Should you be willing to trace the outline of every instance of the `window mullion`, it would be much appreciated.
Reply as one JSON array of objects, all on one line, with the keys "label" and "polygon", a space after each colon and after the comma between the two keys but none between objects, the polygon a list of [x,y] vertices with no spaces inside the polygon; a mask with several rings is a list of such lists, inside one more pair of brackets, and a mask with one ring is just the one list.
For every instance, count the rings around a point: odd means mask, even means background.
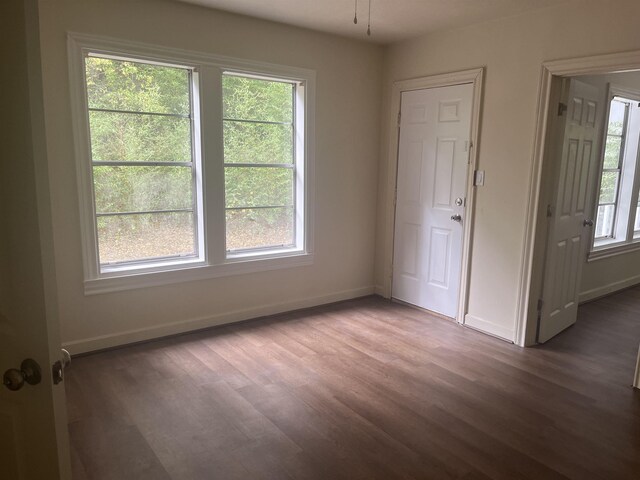
[{"label": "window mullion", "polygon": [[191,118],[190,115],[161,112],[142,111],[126,110],[99,108],[88,107],[88,112],[112,113],[116,114],[133,115],[157,116],[162,117],[167,117],[187,119]]},{"label": "window mullion", "polygon": [[202,137],[203,157],[203,178],[206,189],[204,196],[205,216],[206,216],[205,233],[207,257],[210,264],[219,264],[224,263],[226,255],[225,242],[225,230],[224,163],[222,107],[222,69],[215,67],[205,66],[200,69],[201,113],[201,126],[203,131],[208,133]]},{"label": "window mullion", "polygon": [[110,167],[158,167],[156,166],[165,167],[178,167],[185,168],[183,167],[193,168],[193,162],[181,162],[159,161],[92,161],[92,166],[95,167],[103,166]]}]

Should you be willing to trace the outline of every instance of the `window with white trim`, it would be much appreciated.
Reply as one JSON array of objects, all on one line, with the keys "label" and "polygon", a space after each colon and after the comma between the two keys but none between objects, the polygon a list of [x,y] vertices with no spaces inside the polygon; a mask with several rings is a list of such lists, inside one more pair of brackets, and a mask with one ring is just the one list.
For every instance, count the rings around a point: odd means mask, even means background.
[{"label": "window with white trim", "polygon": [[622,247],[630,244],[640,237],[640,225],[638,195],[640,177],[637,173],[638,169],[638,149],[640,133],[640,108],[639,99],[631,98],[630,92],[619,92],[617,88],[611,86],[606,130],[604,136],[604,145],[593,247],[594,251],[609,249],[613,247]]},{"label": "window with white trim", "polygon": [[296,152],[296,99],[302,96],[302,85],[296,82],[269,79],[227,72],[223,76],[223,109],[224,143],[226,229],[226,249],[230,256],[252,251],[294,247],[296,243],[296,179],[298,175],[295,158],[302,152]]},{"label": "window with white trim", "polygon": [[107,272],[118,266],[149,265],[160,261],[164,263],[199,257],[199,221],[203,213],[197,206],[199,160],[193,147],[195,141],[193,123],[199,121],[192,104],[193,68],[157,63],[153,64],[101,55],[92,55],[85,59],[85,68],[95,215],[95,224],[100,272]]},{"label": "window with white trim", "polygon": [[178,51],[72,34],[69,43],[85,271],[85,292],[91,293],[307,264],[311,263],[311,201],[313,88],[316,76],[312,71]]}]

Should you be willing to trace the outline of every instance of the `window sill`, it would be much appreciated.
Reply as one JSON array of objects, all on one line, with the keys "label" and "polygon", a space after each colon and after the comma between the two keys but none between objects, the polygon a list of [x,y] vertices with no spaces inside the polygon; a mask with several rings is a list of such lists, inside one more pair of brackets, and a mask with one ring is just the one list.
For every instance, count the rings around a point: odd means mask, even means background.
[{"label": "window sill", "polygon": [[588,254],[587,261],[590,262],[625,254],[640,250],[640,242],[638,239],[634,239],[631,243],[620,243],[598,246]]},{"label": "window sill", "polygon": [[289,252],[274,256],[255,258],[239,257],[221,264],[213,265],[191,262],[186,262],[178,266],[173,264],[171,269],[147,271],[140,271],[129,269],[123,269],[118,272],[111,272],[100,278],[85,280],[84,285],[84,295],[92,295],[174,284],[193,281],[272,270],[299,267],[313,264],[313,254],[305,252]]}]

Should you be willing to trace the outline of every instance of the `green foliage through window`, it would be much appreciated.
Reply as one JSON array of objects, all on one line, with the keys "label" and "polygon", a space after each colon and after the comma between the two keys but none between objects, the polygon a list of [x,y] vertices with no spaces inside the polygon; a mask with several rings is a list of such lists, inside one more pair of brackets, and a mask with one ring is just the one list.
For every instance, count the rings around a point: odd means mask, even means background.
[{"label": "green foliage through window", "polygon": [[[294,129],[294,104],[295,86],[291,83],[225,74],[223,79],[224,150],[225,172],[225,196],[227,209],[226,222],[227,249],[231,251],[240,249],[290,245],[294,244],[294,186],[295,182]],[[242,167],[232,165],[242,163]]]},{"label": "green foliage through window", "polygon": [[[196,251],[193,204],[194,198],[190,93],[190,73],[189,69],[96,57],[87,57],[85,63],[93,168],[93,173],[99,254],[101,264],[171,256],[193,255]],[[137,164],[126,165],[133,162],[154,162],[148,166]],[[167,210],[185,210],[184,212],[162,213]]]}]

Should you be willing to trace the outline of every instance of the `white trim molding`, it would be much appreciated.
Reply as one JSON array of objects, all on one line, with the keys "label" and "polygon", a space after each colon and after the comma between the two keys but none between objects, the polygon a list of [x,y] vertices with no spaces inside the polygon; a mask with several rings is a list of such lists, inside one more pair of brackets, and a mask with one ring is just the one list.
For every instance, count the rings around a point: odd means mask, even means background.
[{"label": "white trim molding", "polygon": [[372,295],[376,289],[372,286],[336,292],[330,294],[293,300],[288,302],[277,303],[246,309],[241,309],[215,315],[184,320],[160,325],[65,342],[62,346],[73,355],[97,351],[139,342],[211,328],[217,326],[259,318],[269,315],[273,315]]},{"label": "white trim molding", "polygon": [[466,326],[508,342],[513,344],[514,333],[513,329],[509,329],[486,320],[472,315],[466,314],[464,325]]},{"label": "white trim molding", "polygon": [[408,91],[465,84],[473,84],[473,96],[471,126],[471,146],[466,195],[467,201],[467,220],[464,224],[462,269],[457,318],[458,323],[464,323],[468,300],[471,246],[473,234],[475,199],[473,179],[473,172],[477,169],[481,111],[483,88],[484,67],[473,69],[405,80],[395,82],[392,87],[388,136],[389,144],[386,169],[387,173],[387,196],[385,203],[383,226],[384,236],[383,249],[384,275],[383,284],[377,287],[376,293],[386,298],[392,297],[392,282],[395,212],[395,201],[397,178],[399,132],[398,119],[402,93]]},{"label": "white trim molding", "polygon": [[588,253],[587,261],[590,263],[596,261],[607,258],[609,258],[634,252],[640,250],[640,243],[637,239],[631,242],[618,244],[604,248],[595,249]]},{"label": "white trim molding", "polygon": [[537,242],[546,240],[546,238],[538,238],[537,221],[540,208],[540,195],[543,180],[542,176],[545,152],[547,129],[550,120],[552,85],[554,77],[616,73],[640,69],[640,50],[634,51],[578,58],[556,60],[543,63],[541,70],[534,143],[529,182],[529,192],[525,218],[526,220],[524,246],[521,261],[517,314],[516,343],[521,346],[535,344],[537,322],[536,309],[537,295],[532,295],[533,290],[538,288],[532,282],[532,274],[534,267],[539,268],[538,262],[544,262],[544,256],[534,257],[534,249]]},{"label": "white trim molding", "polygon": [[633,383],[633,387],[637,389],[640,389],[640,344],[639,347],[637,361]]},{"label": "white trim molding", "polygon": [[610,283],[606,285],[585,291],[580,293],[579,298],[579,302],[582,304],[611,294],[631,287],[640,283],[640,274],[623,280]]}]

